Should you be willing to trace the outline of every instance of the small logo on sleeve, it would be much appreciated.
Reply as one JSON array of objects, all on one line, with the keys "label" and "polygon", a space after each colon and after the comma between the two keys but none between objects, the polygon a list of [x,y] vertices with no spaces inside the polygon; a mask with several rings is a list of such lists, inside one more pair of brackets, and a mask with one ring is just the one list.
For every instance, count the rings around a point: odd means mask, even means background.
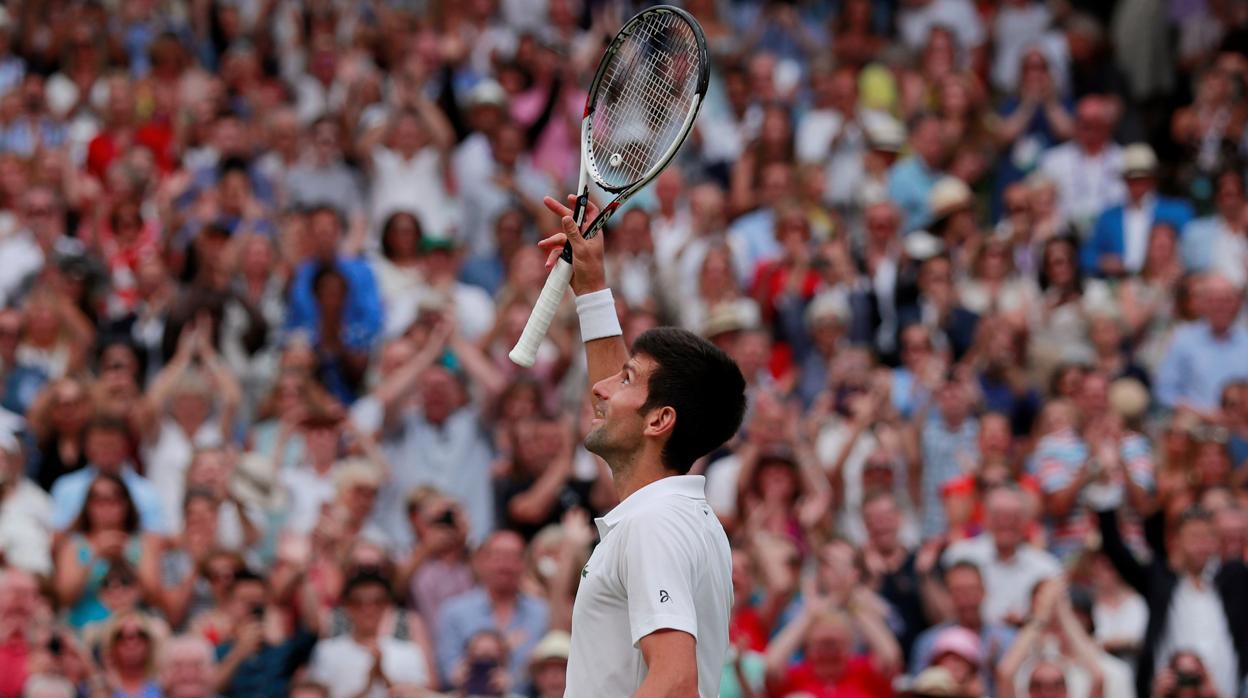
[{"label": "small logo on sleeve", "polygon": [[581,577],[584,578],[588,576],[588,565],[585,565],[582,570],[581,573]]},{"label": "small logo on sleeve", "polygon": [[660,589],[659,592],[659,599],[660,603],[666,603],[670,601],[670,597],[669,593],[665,590]]}]

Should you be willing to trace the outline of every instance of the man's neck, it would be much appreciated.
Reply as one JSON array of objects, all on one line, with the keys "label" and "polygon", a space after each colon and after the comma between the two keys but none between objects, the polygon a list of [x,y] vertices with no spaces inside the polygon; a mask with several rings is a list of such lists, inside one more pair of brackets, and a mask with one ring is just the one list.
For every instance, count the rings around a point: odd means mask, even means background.
[{"label": "man's neck", "polygon": [[1016,556],[1020,546],[1018,544],[1007,546],[999,544],[993,537],[993,545],[998,559],[1004,561],[1012,561]]},{"label": "man's neck", "polygon": [[611,469],[614,476],[614,482],[618,497],[621,502],[637,491],[648,485],[672,474],[661,466],[652,466],[640,465],[635,462],[623,467],[612,465]]}]

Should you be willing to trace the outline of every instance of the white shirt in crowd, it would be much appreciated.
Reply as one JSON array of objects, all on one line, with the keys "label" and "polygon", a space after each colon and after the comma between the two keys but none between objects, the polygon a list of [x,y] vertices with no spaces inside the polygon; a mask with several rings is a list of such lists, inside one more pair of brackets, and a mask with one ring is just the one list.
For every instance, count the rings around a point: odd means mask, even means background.
[{"label": "white shirt in crowd", "polygon": [[931,30],[938,26],[951,30],[960,48],[964,51],[978,47],[984,43],[987,38],[984,25],[974,4],[969,0],[932,0],[919,6],[902,9],[898,16],[898,28],[900,37],[907,48],[914,52],[920,52],[927,43]]},{"label": "white shirt in crowd", "polygon": [[1103,645],[1110,642],[1121,641],[1138,642],[1145,634],[1148,618],[1148,608],[1142,597],[1130,591],[1119,604],[1114,606],[1098,602],[1094,607],[1093,614],[1096,641]]},{"label": "white shirt in crowd", "polygon": [[1170,604],[1167,627],[1162,637],[1156,657],[1155,672],[1164,669],[1174,653],[1179,650],[1192,651],[1199,655],[1220,696],[1235,696],[1238,685],[1237,674],[1237,656],[1222,602],[1213,583],[1213,571],[1217,568],[1211,565],[1199,588],[1189,575],[1182,575]]},{"label": "white shirt in crowd", "polygon": [[984,617],[985,622],[998,623],[1011,614],[1026,618],[1030,608],[1033,588],[1040,582],[1061,574],[1062,568],[1058,560],[1048,552],[1027,544],[1020,545],[1010,560],[1004,560],[999,557],[996,544],[990,534],[984,533],[969,539],[956,542],[942,555],[942,562],[945,567],[964,561],[972,562],[980,569],[985,586]]},{"label": "white shirt in crowd", "polygon": [[583,571],[573,611],[571,652],[568,665],[566,696],[627,696],[635,693],[647,675],[640,647],[641,639],[657,630],[668,629],[686,632],[695,637],[699,692],[702,698],[718,697],[720,677],[728,647],[728,623],[732,605],[731,555],[727,537],[704,497],[705,477],[688,475],[663,478],[636,491],[596,522],[601,538]]},{"label": "white shirt in crowd", "polygon": [[297,534],[308,534],[314,529],[321,514],[323,506],[333,501],[337,492],[332,468],[324,474],[319,474],[309,465],[300,465],[299,467],[283,470],[278,474],[286,499],[286,509],[288,513],[285,524],[285,529]]},{"label": "white shirt in crowd", "polygon": [[[390,694],[380,681],[369,681],[374,660],[371,652],[347,634],[317,642],[310,663],[310,677],[328,687],[330,698],[384,698]],[[378,641],[382,671],[391,683],[422,686],[428,685],[427,661],[421,648],[412,642],[382,636]]]},{"label": "white shirt in crowd", "polygon": [[458,226],[459,207],[444,184],[441,156],[433,146],[426,146],[407,160],[397,152],[384,147],[377,147],[372,154],[372,196],[371,219],[379,229],[389,215],[397,211],[407,211],[415,213],[420,221],[424,234],[436,237],[449,237]]},{"label": "white shirt in crowd", "polygon": [[50,576],[52,572],[51,545],[51,529],[52,505],[50,497],[37,485],[23,476],[10,486],[8,493],[0,504],[0,551],[6,564],[42,576]]},{"label": "white shirt in crowd", "polygon": [[1055,183],[1058,191],[1058,207],[1064,223],[1075,225],[1085,232],[1089,231],[1096,217],[1107,208],[1122,203],[1126,195],[1125,186],[1121,178],[1122,164],[1121,147],[1111,142],[1095,155],[1089,155],[1072,140],[1045,151],[1039,166],[1040,172]]}]

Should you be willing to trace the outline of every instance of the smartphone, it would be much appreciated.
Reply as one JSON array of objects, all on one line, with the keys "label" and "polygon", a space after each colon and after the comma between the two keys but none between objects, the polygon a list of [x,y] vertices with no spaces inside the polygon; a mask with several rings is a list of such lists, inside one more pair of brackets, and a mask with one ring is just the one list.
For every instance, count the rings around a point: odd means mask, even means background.
[{"label": "smartphone", "polygon": [[265,606],[262,604],[256,604],[250,609],[250,613],[253,618],[258,621],[263,620],[265,613]]},{"label": "smartphone", "polygon": [[494,671],[498,666],[498,662],[492,659],[473,661],[469,666],[468,673],[462,691],[469,696],[501,696],[502,694],[493,687],[491,679]]},{"label": "smartphone", "polygon": [[50,654],[54,657],[58,657],[62,654],[63,648],[62,640],[60,636],[55,634],[48,640],[47,648]]}]

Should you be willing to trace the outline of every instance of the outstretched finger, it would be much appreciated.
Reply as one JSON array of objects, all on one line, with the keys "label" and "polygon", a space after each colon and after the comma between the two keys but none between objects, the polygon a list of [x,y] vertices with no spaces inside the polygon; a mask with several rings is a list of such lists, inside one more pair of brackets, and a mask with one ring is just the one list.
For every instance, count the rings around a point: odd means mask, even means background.
[{"label": "outstretched finger", "polygon": [[[543,204],[553,213],[560,217],[572,215],[573,211],[572,209],[562,204],[552,197],[546,196],[543,200]],[[573,194],[567,197],[570,202],[574,203],[576,198]]]},{"label": "outstretched finger", "polygon": [[567,235],[564,233],[557,233],[537,242],[538,246],[543,249],[558,248],[562,248],[567,241]]}]

